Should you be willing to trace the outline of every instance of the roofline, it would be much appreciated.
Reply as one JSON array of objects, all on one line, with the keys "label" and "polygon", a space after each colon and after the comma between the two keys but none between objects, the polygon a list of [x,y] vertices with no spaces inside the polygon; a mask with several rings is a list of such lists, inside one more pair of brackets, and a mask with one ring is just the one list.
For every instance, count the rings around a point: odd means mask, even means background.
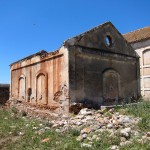
[{"label": "roofline", "polygon": [[46,52],[44,53],[48,53],[44,50],[42,50],[38,52],[30,55],[26,57],[24,57],[24,58],[14,62],[9,65],[11,66],[16,63],[23,61],[27,59],[30,59],[34,57],[34,56],[41,55],[39,54]]},{"label": "roofline", "polygon": [[[80,41],[82,37],[86,34],[91,32],[99,28],[102,28],[107,25],[111,25],[114,29],[124,40],[124,43],[125,41],[127,45],[134,51],[134,49],[133,48],[123,35],[119,32],[115,26],[109,21],[107,22],[106,22],[91,29],[78,35],[68,39],[69,40],[64,41],[64,44],[62,45],[67,46],[65,45],[75,45],[73,44],[72,43],[71,41],[71,44],[70,43],[71,40],[76,38],[77,41]],[[139,57],[136,55],[135,58]],[[136,54],[136,52],[134,53]]]},{"label": "roofline", "polygon": [[[150,26],[145,26],[147,27],[140,28],[129,32],[121,35],[126,36],[128,36],[128,34],[134,34],[134,32],[142,30],[146,28],[149,28]],[[148,38],[144,38],[139,40],[134,41],[136,40],[129,42],[128,40],[128,43],[134,43],[138,42],[149,39],[150,37],[146,37]],[[125,36],[124,38],[126,39]]]},{"label": "roofline", "polygon": [[106,21],[108,22],[104,22],[104,23],[94,27],[93,29],[93,27],[90,29],[77,35],[70,38],[69,38],[63,42],[63,44],[64,46],[67,42],[68,41],[74,38],[80,37],[81,35],[81,37],[85,34],[91,32],[100,27],[102,27],[108,24],[110,24],[114,26],[110,21]]},{"label": "roofline", "polygon": [[144,38],[139,40],[128,42],[128,43],[132,44],[140,42],[147,40],[149,40],[150,38],[150,37],[146,37],[148,38]]},{"label": "roofline", "polygon": [[123,34],[123,36],[134,32],[137,31],[145,29],[145,28],[149,28],[150,26],[146,26],[146,27],[141,28],[131,31],[127,33]]},{"label": "roofline", "polygon": [[24,58],[10,64],[10,66],[11,66],[19,62],[30,59],[38,55],[46,54],[50,54],[55,52],[59,49],[55,50],[50,52],[48,52],[44,50],[42,50],[36,53],[30,55]]}]

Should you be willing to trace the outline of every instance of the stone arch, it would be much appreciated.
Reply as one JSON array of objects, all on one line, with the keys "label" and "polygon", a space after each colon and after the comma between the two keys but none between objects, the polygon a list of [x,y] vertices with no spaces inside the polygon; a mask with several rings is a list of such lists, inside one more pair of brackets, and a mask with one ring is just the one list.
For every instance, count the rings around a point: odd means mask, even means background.
[{"label": "stone arch", "polygon": [[143,65],[150,65],[150,49],[147,49],[143,51]]},{"label": "stone arch", "polygon": [[21,100],[25,100],[26,98],[26,79],[25,75],[22,74],[19,78],[18,81],[18,99]]},{"label": "stone arch", "polygon": [[36,77],[36,101],[38,104],[42,104],[47,105],[48,101],[48,87],[47,83],[48,85],[47,73],[43,70],[41,70],[37,72]]},{"label": "stone arch", "polygon": [[110,68],[111,69],[107,69],[103,71],[102,79],[103,81],[102,80],[103,86],[102,84],[103,90],[103,97],[104,99],[109,101],[110,100],[115,100],[118,96],[119,98],[120,88],[120,77],[119,73],[115,70]]}]

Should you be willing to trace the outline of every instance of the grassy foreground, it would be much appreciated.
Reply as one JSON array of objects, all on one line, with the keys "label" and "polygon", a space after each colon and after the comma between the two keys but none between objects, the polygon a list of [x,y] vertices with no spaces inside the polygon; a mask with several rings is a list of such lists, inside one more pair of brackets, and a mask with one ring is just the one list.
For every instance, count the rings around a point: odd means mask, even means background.
[{"label": "grassy foreground", "polygon": [[137,117],[141,118],[141,120],[138,125],[139,129],[142,129],[140,130],[147,132],[145,131],[150,131],[150,101],[145,101],[141,102],[137,104],[134,105],[122,106],[122,108],[117,108],[116,111],[118,111],[122,113],[122,114],[131,115],[135,117]]},{"label": "grassy foreground", "polygon": [[[120,139],[118,137],[110,138],[108,133],[106,132],[102,133],[100,137],[99,136],[99,141],[94,141],[91,148],[81,146],[81,142],[78,142],[76,139],[78,135],[78,133],[76,129],[70,129],[70,131],[63,133],[59,133],[54,130],[55,129],[50,128],[51,125],[39,120],[32,119],[21,115],[24,115],[22,114],[18,114],[15,109],[15,108],[11,110],[4,110],[0,107],[0,150],[55,150],[86,150],[90,149],[95,150],[108,150],[111,145],[117,145],[120,143]],[[142,102],[137,105],[129,106],[125,106],[121,108],[117,108],[116,111],[118,111],[124,114],[133,115],[136,117],[138,117],[142,118],[137,127],[136,128],[142,132],[145,132],[150,131],[150,102]],[[149,150],[150,144],[149,146],[149,142],[141,143],[140,143],[135,139],[131,145],[121,147],[120,150]]]}]

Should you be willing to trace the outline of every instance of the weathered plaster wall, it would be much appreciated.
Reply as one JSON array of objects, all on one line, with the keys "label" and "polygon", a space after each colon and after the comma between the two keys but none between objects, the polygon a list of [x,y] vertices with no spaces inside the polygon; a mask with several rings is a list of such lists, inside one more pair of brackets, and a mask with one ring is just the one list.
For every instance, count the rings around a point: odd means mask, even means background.
[{"label": "weathered plaster wall", "polygon": [[63,46],[59,51],[47,53],[42,53],[15,63],[11,65],[11,98],[16,99],[18,99],[25,102],[29,102],[33,104],[46,105],[48,105],[52,107],[57,107],[61,106],[60,101],[63,97],[63,101],[66,97],[64,97],[68,94],[67,92],[64,96],[64,87],[67,91],[68,89],[68,74],[67,76],[68,70],[67,72],[68,66],[68,55],[67,51]]},{"label": "weathered plaster wall", "polygon": [[133,46],[131,47],[133,47],[140,57],[140,68],[141,84],[141,92],[144,97],[145,95],[145,97],[150,99],[150,39],[149,39],[147,40],[146,40],[130,44]]},{"label": "weathered plaster wall", "polygon": [[131,98],[131,97],[140,95],[140,93],[138,87],[138,81],[137,83],[138,77],[137,66],[138,60],[137,62],[136,58],[123,56],[124,55],[114,54],[110,54],[90,49],[76,47],[72,47],[72,49],[69,53],[70,58],[69,60],[70,64],[69,66],[70,70],[69,74],[70,80],[70,93],[71,101],[74,102],[81,102],[92,103],[96,105],[106,104],[114,104],[117,96],[120,99],[127,98]]},{"label": "weathered plaster wall", "polygon": [[[131,46],[122,36],[115,28],[110,22],[99,27],[93,29],[71,39],[70,39],[64,43],[68,45],[69,53],[69,68],[70,90],[70,94],[71,102],[82,102],[94,104],[96,106],[103,104],[107,105],[111,104],[115,104],[115,100],[120,99],[128,99],[132,97],[138,97],[140,94],[140,84],[139,63],[139,59]],[[109,38],[107,39],[111,43],[107,43],[106,38]]]},{"label": "weathered plaster wall", "polygon": [[122,99],[135,98],[140,95],[139,76],[139,59],[131,46],[122,36],[112,24],[109,22],[104,24],[90,30],[84,33],[65,41],[63,45],[59,51],[48,53],[46,52],[38,53],[23,59],[11,65],[11,98],[16,99],[33,104],[43,105],[60,108],[67,112],[70,104],[74,102],[83,102],[92,104],[92,106],[98,107],[101,105],[108,105],[117,103],[121,102]]}]

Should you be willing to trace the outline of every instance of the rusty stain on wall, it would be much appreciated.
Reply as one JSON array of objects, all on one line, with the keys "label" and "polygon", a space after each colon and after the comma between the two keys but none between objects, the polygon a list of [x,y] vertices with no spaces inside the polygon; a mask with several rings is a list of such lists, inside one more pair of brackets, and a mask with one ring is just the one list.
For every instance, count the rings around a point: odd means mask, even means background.
[{"label": "rusty stain on wall", "polygon": [[54,107],[58,108],[60,104],[59,103],[58,95],[56,101],[56,93],[59,93],[60,89],[64,86],[65,80],[65,78],[63,78],[65,72],[64,59],[66,59],[63,52],[63,48],[62,50],[58,50],[54,52],[47,53],[46,51],[42,50],[42,51],[30,56],[23,59],[12,64],[11,65],[11,98],[20,100],[24,102],[28,102],[34,104],[46,106],[44,105],[50,105],[50,107]]}]

